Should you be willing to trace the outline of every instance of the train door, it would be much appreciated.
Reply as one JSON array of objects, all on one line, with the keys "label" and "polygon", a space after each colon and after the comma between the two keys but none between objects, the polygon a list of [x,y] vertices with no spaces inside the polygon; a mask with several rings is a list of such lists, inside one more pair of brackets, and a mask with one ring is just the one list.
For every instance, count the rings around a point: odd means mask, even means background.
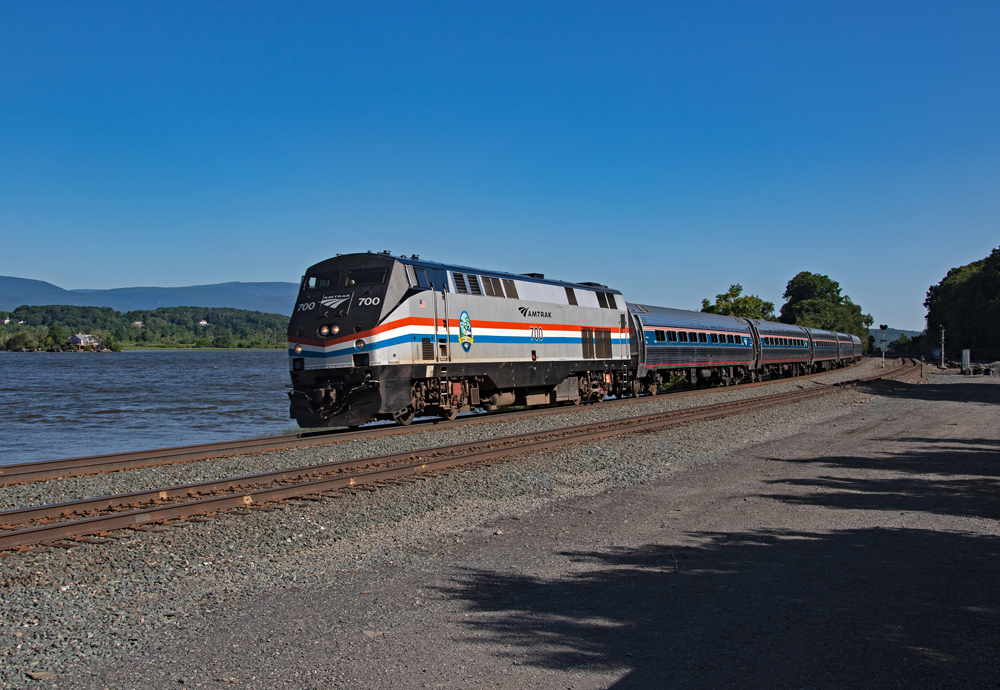
[{"label": "train door", "polygon": [[432,291],[434,303],[434,329],[435,351],[435,361],[442,362],[447,362],[451,361],[450,325],[449,321],[447,291]]},{"label": "train door", "polygon": [[630,349],[630,354],[637,376],[641,377],[645,375],[645,365],[646,359],[644,334],[642,321],[638,316],[630,312],[628,315],[629,321]]},{"label": "train door", "polygon": [[630,358],[631,354],[629,350],[629,331],[626,319],[626,313],[622,312],[620,315],[619,340],[619,352],[618,357],[623,360],[627,360]]},{"label": "train door", "polygon": [[759,369],[762,363],[762,351],[760,334],[755,323],[751,320],[747,319],[746,322],[749,326],[753,351],[753,369],[755,370]]},{"label": "train door", "polygon": [[[443,326],[441,334],[439,338],[439,351],[440,361],[451,362],[450,314],[449,316],[449,305],[448,294],[445,290],[440,293],[442,301],[442,314],[441,321]],[[443,338],[444,342],[440,342]]]}]

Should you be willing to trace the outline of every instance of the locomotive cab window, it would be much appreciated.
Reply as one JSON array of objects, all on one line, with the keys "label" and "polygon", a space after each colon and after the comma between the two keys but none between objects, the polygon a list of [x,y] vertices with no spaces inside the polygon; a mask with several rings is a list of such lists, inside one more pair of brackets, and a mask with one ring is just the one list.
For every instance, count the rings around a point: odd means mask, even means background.
[{"label": "locomotive cab window", "polygon": [[307,276],[303,283],[303,289],[314,289],[330,287],[340,287],[340,273],[333,273],[319,276]]},{"label": "locomotive cab window", "polygon": [[609,308],[614,309],[618,309],[616,302],[614,294],[608,292],[606,295],[609,307]]},{"label": "locomotive cab window", "polygon": [[578,302],[575,293],[574,289],[570,287],[566,287],[565,289],[569,305],[578,306]]},{"label": "locomotive cab window", "polygon": [[347,275],[346,286],[349,287],[355,286],[378,285],[383,284],[388,271],[384,268],[369,269],[357,269],[349,271]]},{"label": "locomotive cab window", "polygon": [[609,307],[605,293],[598,292],[596,293],[598,301],[600,307],[605,309],[609,308]]}]

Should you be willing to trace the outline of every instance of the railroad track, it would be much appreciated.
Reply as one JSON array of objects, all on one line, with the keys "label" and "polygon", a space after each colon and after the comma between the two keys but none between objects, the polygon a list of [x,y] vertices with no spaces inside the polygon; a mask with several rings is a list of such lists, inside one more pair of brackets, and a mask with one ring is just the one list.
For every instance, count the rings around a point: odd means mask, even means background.
[{"label": "railroad track", "polygon": [[[62,459],[38,462],[0,465],[0,486],[68,477],[88,475],[212,459],[230,456],[344,442],[361,438],[372,438],[421,432],[433,428],[445,428],[512,419],[518,419],[562,413],[574,408],[558,407],[512,412],[490,412],[461,417],[452,421],[436,419],[419,421],[408,427],[393,425],[372,426],[358,430],[337,429],[306,432],[269,437],[175,447],[143,451]],[[649,402],[654,396],[611,400],[595,404],[601,406],[614,406]],[[672,397],[696,396],[719,391],[723,388],[707,388],[669,393]],[[740,385],[739,389],[767,386],[793,379],[776,379],[762,382]],[[818,374],[808,377],[796,377],[802,379],[823,375]]]},{"label": "railroad track", "polygon": [[63,540],[99,542],[113,530],[125,528],[141,529],[175,520],[192,519],[231,509],[269,509],[263,504],[298,498],[326,501],[325,493],[410,478],[417,475],[626,434],[656,430],[804,400],[880,378],[889,377],[916,366],[912,360],[884,372],[846,382],[802,390],[628,418],[358,460],[346,460],[305,467],[42,506],[0,512],[0,551],[39,545],[72,547]]}]

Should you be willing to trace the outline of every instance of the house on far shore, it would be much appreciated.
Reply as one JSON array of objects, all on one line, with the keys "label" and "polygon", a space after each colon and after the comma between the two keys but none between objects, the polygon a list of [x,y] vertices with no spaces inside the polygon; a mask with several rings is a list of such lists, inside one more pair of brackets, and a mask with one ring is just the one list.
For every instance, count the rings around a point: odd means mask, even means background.
[{"label": "house on far shore", "polygon": [[131,324],[134,326],[139,326],[139,327],[143,326],[143,322],[141,321],[135,321]]},{"label": "house on far shore", "polygon": [[97,339],[93,335],[87,334],[75,334],[70,339],[71,344],[77,347],[78,350],[82,350],[90,348],[96,349],[98,345]]},{"label": "house on far shore", "polygon": [[203,319],[198,322],[199,327],[200,326],[208,326],[209,324],[207,320]]}]

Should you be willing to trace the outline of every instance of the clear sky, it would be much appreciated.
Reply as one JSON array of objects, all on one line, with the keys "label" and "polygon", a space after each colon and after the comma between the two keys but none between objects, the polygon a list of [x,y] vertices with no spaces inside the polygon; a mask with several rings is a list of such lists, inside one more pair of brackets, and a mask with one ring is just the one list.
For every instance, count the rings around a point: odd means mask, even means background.
[{"label": "clear sky", "polygon": [[951,268],[985,256],[1000,240],[1000,3],[990,2],[466,2],[36,2],[4,0],[0,4],[0,274],[45,280],[67,288],[192,285],[232,281],[297,281],[306,266],[336,253],[384,249],[441,261],[613,285],[634,301],[689,309],[736,283],[780,305],[785,282],[801,269],[828,274],[879,323],[922,329],[924,292]]}]

